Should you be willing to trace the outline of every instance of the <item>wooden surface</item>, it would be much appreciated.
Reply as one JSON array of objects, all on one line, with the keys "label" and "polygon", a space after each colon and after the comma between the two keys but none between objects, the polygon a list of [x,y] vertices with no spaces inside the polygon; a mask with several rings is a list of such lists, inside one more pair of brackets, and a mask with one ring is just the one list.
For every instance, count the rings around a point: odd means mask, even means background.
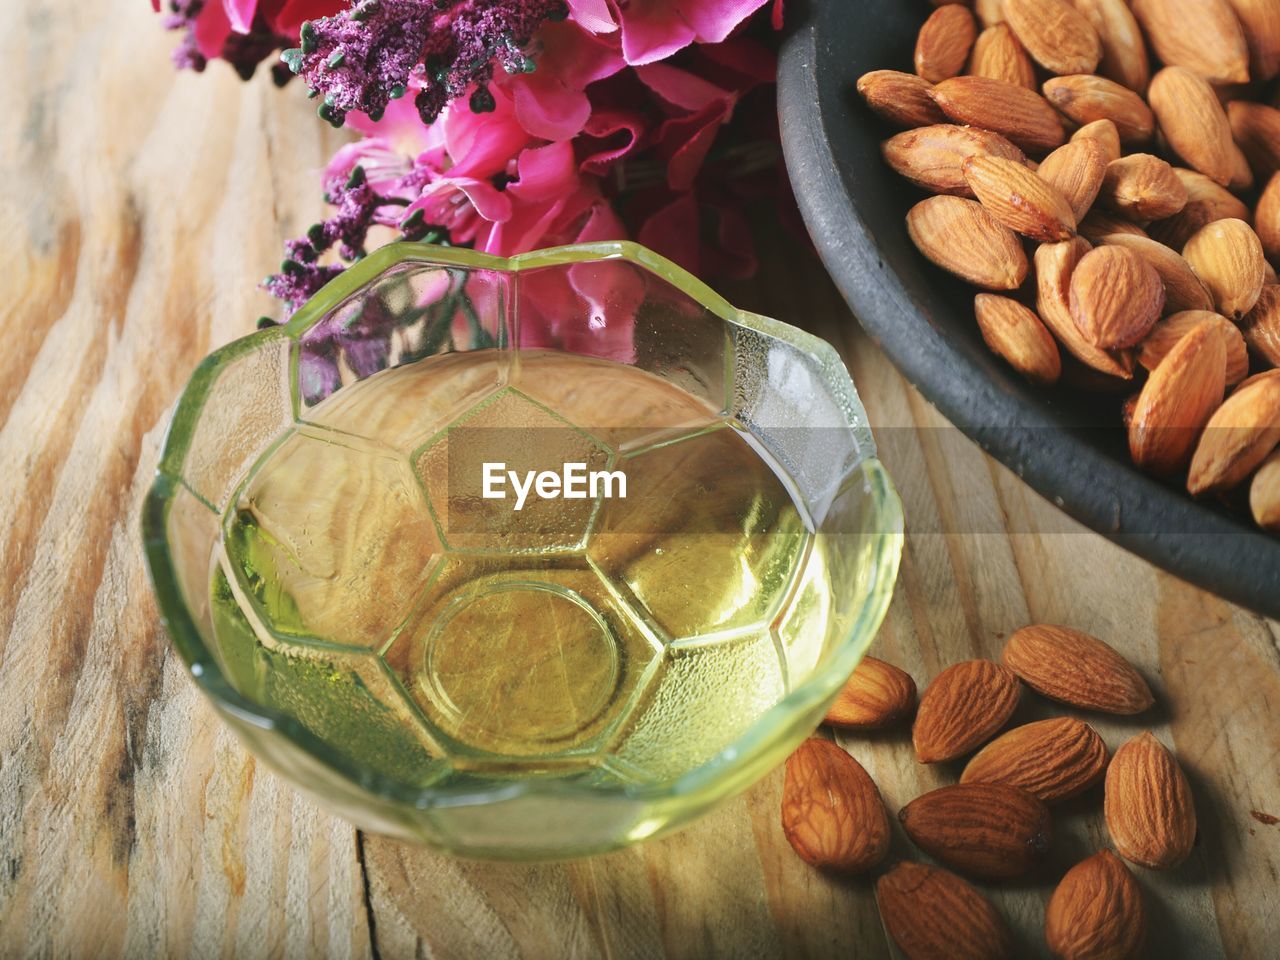
[{"label": "wooden surface", "polygon": [[[762,957],[888,956],[868,881],[828,880],[795,859],[778,828],[780,773],[685,832],[617,855],[565,865],[515,867],[462,863],[357,832],[308,803],[245,753],[196,693],[158,626],[140,558],[138,504],[153,472],[165,414],[195,363],[210,349],[247,331],[270,304],[253,286],[279,257],[280,243],[320,213],[315,172],[338,142],[293,88],[278,92],[263,77],[243,86],[220,64],[203,76],[169,74],[166,38],[144,0],[30,0],[7,12],[0,38],[0,87],[8,92],[0,130],[0,254],[5,284],[0,310],[0,956]],[[1157,734],[1176,747],[1193,781],[1202,827],[1193,861],[1173,875],[1140,874],[1153,918],[1154,955],[1269,957],[1280,940],[1280,831],[1251,812],[1280,814],[1280,628],[1176,581],[1072,524],[961,437],[945,425],[860,334],[830,286],[794,252],[750,287],[730,291],[741,303],[830,336],[846,353],[904,498],[911,528],[897,596],[873,652],[905,667],[922,683],[950,661],[998,652],[1005,634],[1032,619],[1066,622],[1109,639],[1138,663],[1158,693]],[[902,733],[842,740],[878,780],[891,811],[956,772],[917,767]],[[1033,955],[1051,874],[993,892]],[[1096,793],[1069,810],[1054,853],[1059,868],[1104,842]],[[1100,723],[1112,748],[1141,724]],[[899,834],[893,856],[910,853]]]}]

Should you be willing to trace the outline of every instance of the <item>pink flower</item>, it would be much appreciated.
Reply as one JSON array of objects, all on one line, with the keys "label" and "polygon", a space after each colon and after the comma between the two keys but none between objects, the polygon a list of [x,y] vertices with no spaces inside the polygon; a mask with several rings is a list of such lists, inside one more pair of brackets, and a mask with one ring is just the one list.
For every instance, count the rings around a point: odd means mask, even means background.
[{"label": "pink flower", "polygon": [[[570,16],[585,29],[595,33],[620,31],[622,53],[628,65],[641,65],[664,59],[692,43],[718,43],[727,38],[748,17],[770,0],[606,0],[570,0]],[[775,0],[775,18],[780,20],[780,0]]]}]

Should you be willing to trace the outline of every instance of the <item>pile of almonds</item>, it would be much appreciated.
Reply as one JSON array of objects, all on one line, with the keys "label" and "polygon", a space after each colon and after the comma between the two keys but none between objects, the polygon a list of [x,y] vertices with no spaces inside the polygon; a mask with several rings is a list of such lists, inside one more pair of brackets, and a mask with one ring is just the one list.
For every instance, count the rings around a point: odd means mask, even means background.
[{"label": "pile of almonds", "polygon": [[[881,660],[866,658],[853,674],[824,719],[829,726],[848,731],[876,730],[904,723],[915,712],[912,736],[917,761],[932,764],[971,755],[956,783],[922,794],[900,810],[899,821],[912,843],[942,867],[904,860],[880,876],[875,887],[884,928],[909,960],[946,957],[1007,958],[1015,953],[1010,930],[995,906],[960,874],[991,882],[1021,876],[1044,861],[1052,841],[1051,807],[1103,783],[1104,819],[1115,851],[1101,850],[1067,870],[1046,905],[1044,939],[1056,957],[1136,957],[1144,942],[1146,921],[1142,892],[1124,860],[1152,869],[1173,869],[1189,856],[1197,834],[1195,810],[1187,780],[1173,755],[1148,731],[1128,740],[1111,757],[1102,738],[1090,724],[1069,715],[1023,724],[1000,733],[1017,709],[1024,686],[1051,700],[1083,710],[1130,716],[1148,710],[1155,700],[1143,677],[1113,648],[1092,636],[1061,626],[1031,625],[1014,632],[1005,645],[1001,663],[977,659],[949,666],[930,683],[916,707],[916,687],[909,674]],[[804,860],[819,868],[853,874],[874,870],[887,858],[890,842],[889,820],[878,788],[864,768],[836,743],[816,737],[806,741],[786,763],[781,819],[787,840]]]},{"label": "pile of almonds", "polygon": [[906,217],[909,234],[926,258],[983,290],[973,302],[979,329],[990,348],[1032,382],[1130,394],[1120,407],[1133,461],[1153,474],[1184,479],[1191,494],[1235,497],[1264,529],[1280,531],[1280,313],[1280,86],[1280,0],[1068,0],[932,0],[937,8],[918,32],[914,73],[878,69],[858,79],[857,89],[873,111],[905,131],[885,141],[882,154],[897,173],[934,195],[916,204]]}]

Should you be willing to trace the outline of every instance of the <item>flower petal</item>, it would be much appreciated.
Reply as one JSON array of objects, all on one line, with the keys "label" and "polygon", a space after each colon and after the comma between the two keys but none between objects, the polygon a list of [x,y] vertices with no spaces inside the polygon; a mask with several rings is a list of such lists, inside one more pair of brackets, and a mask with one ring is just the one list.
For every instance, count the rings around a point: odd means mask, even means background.
[{"label": "flower petal", "polygon": [[766,4],[770,0],[682,0],[679,5],[679,14],[694,30],[698,41],[704,43],[718,43],[727,38],[742,21]]},{"label": "flower petal", "polygon": [[730,99],[732,95],[699,76],[666,63],[652,63],[635,68],[635,73],[649,88],[670,104],[692,111],[700,110],[712,102]]},{"label": "flower petal", "polygon": [[258,0],[223,0],[223,4],[231,29],[238,33],[247,34],[251,31],[255,14],[258,4]]},{"label": "flower petal", "polygon": [[570,19],[589,32],[597,34],[615,32],[618,28],[606,0],[567,0]]},{"label": "flower petal", "polygon": [[639,242],[692,273],[697,274],[699,257],[699,225],[697,205],[691,193],[686,192],[680,195],[673,201],[655,212],[642,226],[638,236]]},{"label": "flower petal", "polygon": [[647,0],[643,3],[632,3],[622,16],[621,29],[622,51],[627,63],[634,66],[661,60],[686,46],[694,40],[697,31],[680,16],[675,0]]}]

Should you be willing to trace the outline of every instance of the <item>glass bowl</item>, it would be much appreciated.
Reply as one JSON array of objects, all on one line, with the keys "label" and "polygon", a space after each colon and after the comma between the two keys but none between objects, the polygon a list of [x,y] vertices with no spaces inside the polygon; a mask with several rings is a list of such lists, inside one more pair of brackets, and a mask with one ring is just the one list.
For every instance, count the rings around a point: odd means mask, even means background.
[{"label": "glass bowl", "polygon": [[[285,324],[228,344],[201,362],[177,405],[142,520],[146,554],[161,616],[192,677],[249,749],[292,783],[360,827],[467,856],[500,859],[560,859],[610,850],[672,830],[757,781],[812,731],[873,638],[890,601],[902,546],[901,504],[879,460],[854,386],[832,346],[791,326],[735,309],[690,274],[634,243],[595,243],[551,249],[505,259],[457,248],[401,243],[381,248],[329,283]],[[787,490],[826,552],[816,575],[796,575],[781,600],[755,610],[748,632],[646,631],[653,648],[626,652],[627,694],[555,764],[525,742],[487,754],[443,727],[404,668],[406,645],[440,628],[446,614],[423,615],[440,564],[468,562],[466,542],[443,534],[417,567],[398,568],[374,590],[367,575],[323,580],[322,588],[350,591],[336,609],[338,640],[300,614],[297,630],[255,615],[257,582],[229,562],[237,513],[257,463],[297,455],[316,497],[328,496],[370,444],[326,420],[365,386],[455,361],[483,367],[482,389],[445,411],[431,394],[407,394],[394,408],[395,455],[379,446],[379,475],[372,487],[354,484],[356,508],[368,491],[411,490],[394,523],[396,537],[426,526],[436,480],[424,480],[433,440],[413,433],[418,416],[457,423],[509,386],[533,350],[622,364],[696,399],[786,478]],[[674,709],[661,692],[715,667],[698,658],[748,635],[764,666],[719,693],[724,707],[711,718],[693,702]],[[534,670],[520,661],[520,632],[542,626],[532,618],[507,629],[494,661]],[[494,696],[493,710],[517,719],[529,707],[517,676]],[[586,654],[559,667],[567,684],[598,668]],[[584,622],[605,621],[577,592],[533,585],[581,601]],[[627,595],[637,622],[659,620],[633,592]],[[383,564],[391,554],[365,551],[362,563]],[[332,536],[302,526],[304,538]]]}]

